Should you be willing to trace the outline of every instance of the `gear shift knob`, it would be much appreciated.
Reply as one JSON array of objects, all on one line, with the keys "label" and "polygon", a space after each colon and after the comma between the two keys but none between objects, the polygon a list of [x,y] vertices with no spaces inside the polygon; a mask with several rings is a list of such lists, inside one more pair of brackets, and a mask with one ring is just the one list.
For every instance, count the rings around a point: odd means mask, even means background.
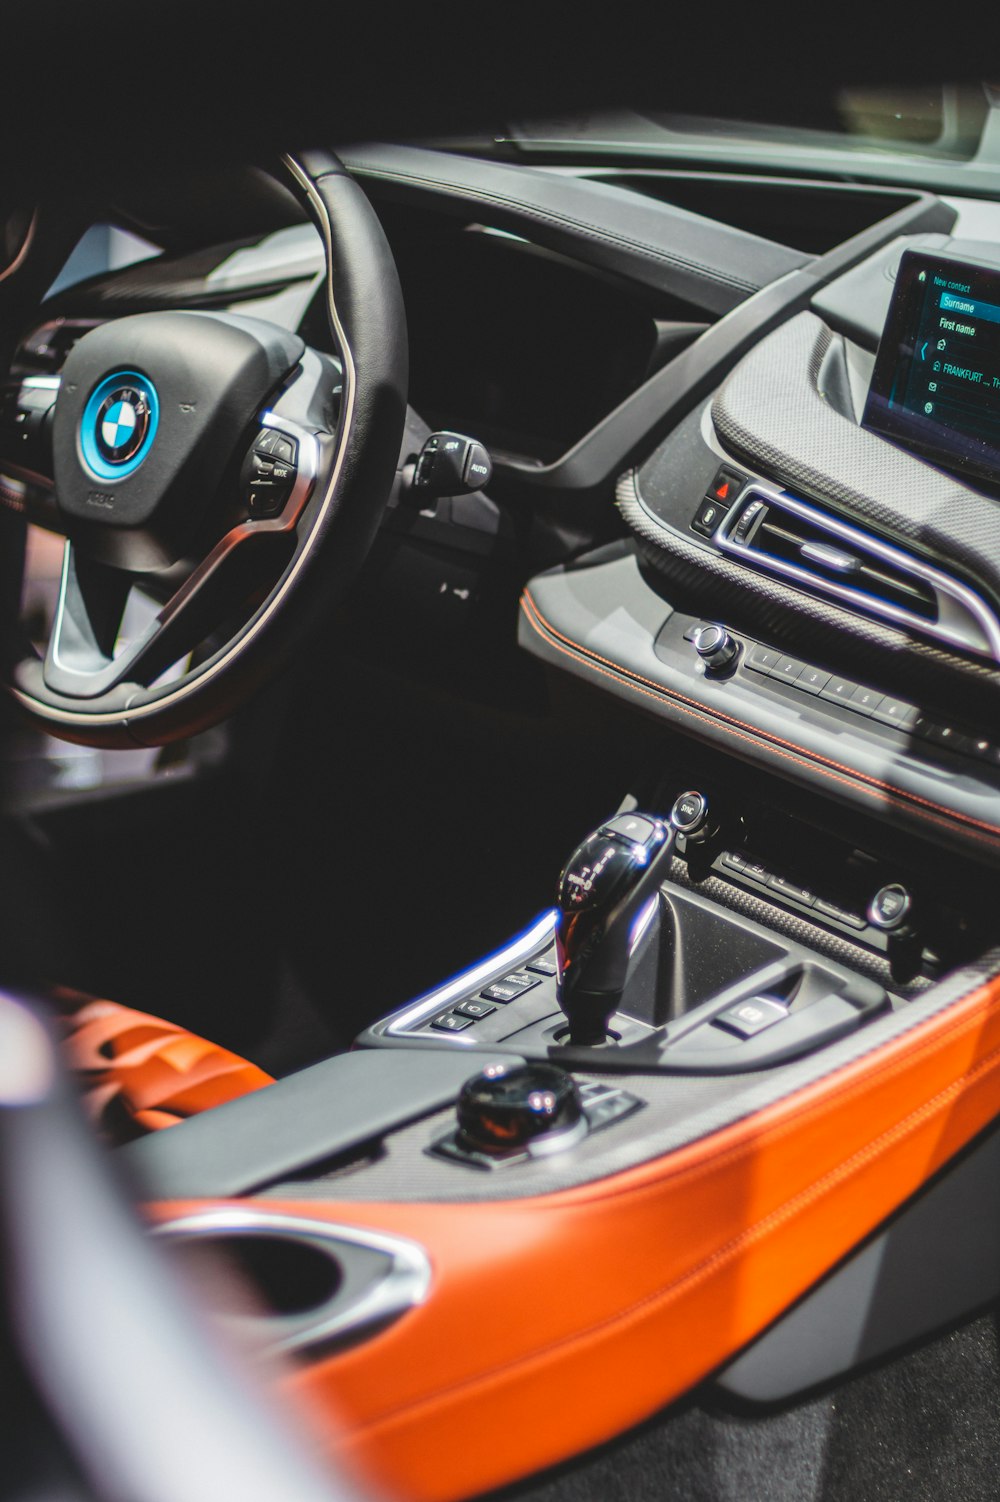
[{"label": "gear shift knob", "polygon": [[568,1018],[571,1044],[595,1045],[605,1043],[609,1020],[617,1007],[625,985],[634,921],[648,898],[656,893],[669,864],[675,833],[667,821],[651,815],[632,813],[611,819],[588,837],[574,850],[560,876],[556,933],[559,1003]]}]

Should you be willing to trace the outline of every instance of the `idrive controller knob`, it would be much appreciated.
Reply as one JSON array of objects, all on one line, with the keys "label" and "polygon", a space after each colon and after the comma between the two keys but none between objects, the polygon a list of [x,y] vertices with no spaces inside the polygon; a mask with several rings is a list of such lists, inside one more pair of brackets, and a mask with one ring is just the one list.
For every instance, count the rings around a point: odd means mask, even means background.
[{"label": "idrive controller knob", "polygon": [[534,1155],[570,1145],[569,1138],[585,1135],[586,1127],[579,1092],[572,1075],[558,1067],[543,1062],[512,1066],[493,1065],[464,1083],[456,1105],[459,1143],[467,1149],[499,1156],[527,1149]]},{"label": "idrive controller knob", "polygon": [[655,895],[668,867],[674,839],[674,828],[657,816],[636,813],[617,816],[586,838],[570,857],[559,879],[556,936],[559,1002],[568,1019],[571,1044],[596,1045],[606,1042],[609,1020],[619,1003],[625,983],[635,920],[646,901]]}]

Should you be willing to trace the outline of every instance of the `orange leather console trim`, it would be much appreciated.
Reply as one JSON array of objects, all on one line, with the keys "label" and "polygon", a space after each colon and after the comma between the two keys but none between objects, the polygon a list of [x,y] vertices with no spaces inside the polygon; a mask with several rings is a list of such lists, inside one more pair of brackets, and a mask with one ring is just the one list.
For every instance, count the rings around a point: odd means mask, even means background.
[{"label": "orange leather console trim", "polygon": [[965,837],[995,848],[1000,835],[999,827],[894,786],[861,771],[747,723],[720,710],[711,709],[585,647],[558,630],[545,617],[527,589],[519,601],[523,615],[535,632],[555,651],[587,666],[592,673],[619,681],[646,698],[669,704],[678,712],[722,730],[742,740],[765,746],[775,757],[795,762],[884,804],[895,805],[939,827],[961,827]]},{"label": "orange leather console trim", "polygon": [[[429,1300],[367,1343],[303,1367],[287,1380],[313,1412],[336,1414],[329,1441],[341,1457],[361,1466],[392,1495],[427,1502],[464,1498],[572,1456],[621,1432],[683,1393],[740,1349],[922,1185],[1000,1112],[1000,982],[997,978],[905,1035],[778,1103],[669,1155],[586,1186],[526,1200],[471,1203],[262,1202],[266,1208],[395,1231],[423,1243],[435,1272]],[[156,1217],[204,1207],[174,1204],[151,1207]]]},{"label": "orange leather console trim", "polygon": [[272,1083],[271,1076],[235,1054],[162,1019],[64,988],[53,994],[65,1030],[64,1054],[71,1070],[85,1085],[85,1101],[92,1115],[109,1128],[126,1119],[141,1131],[156,1130]]}]

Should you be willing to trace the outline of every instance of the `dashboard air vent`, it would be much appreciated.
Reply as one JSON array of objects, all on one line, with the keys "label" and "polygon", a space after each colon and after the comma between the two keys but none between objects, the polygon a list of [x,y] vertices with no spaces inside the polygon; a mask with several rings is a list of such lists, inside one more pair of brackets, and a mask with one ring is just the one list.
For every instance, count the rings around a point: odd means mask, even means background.
[{"label": "dashboard air vent", "polygon": [[878,560],[862,549],[850,549],[844,543],[834,546],[828,531],[812,522],[774,506],[767,506],[755,530],[751,544],[752,550],[789,563],[804,566],[833,583],[848,582],[876,598],[915,611],[925,619],[934,619],[936,614],[935,593],[926,582],[882,560]]},{"label": "dashboard air vent", "polygon": [[971,588],[916,557],[763,481],[747,486],[712,538],[721,550],[757,568],[776,574],[870,614],[1000,663],[1000,623],[990,606]]}]

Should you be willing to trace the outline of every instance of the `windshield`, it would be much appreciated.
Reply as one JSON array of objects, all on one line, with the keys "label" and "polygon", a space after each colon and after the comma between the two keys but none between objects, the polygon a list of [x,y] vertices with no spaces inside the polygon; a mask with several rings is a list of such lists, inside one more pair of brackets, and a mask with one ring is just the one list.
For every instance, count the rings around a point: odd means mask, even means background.
[{"label": "windshield", "polygon": [[797,107],[793,115],[783,110],[779,119],[773,100],[765,93],[756,107],[742,104],[738,119],[722,113],[699,115],[672,112],[668,109],[617,110],[517,124],[511,138],[523,142],[605,142],[619,146],[666,147],[677,137],[706,137],[734,143],[755,142],[842,150],[887,151],[907,155],[936,156],[958,161],[971,159],[979,149],[990,108],[992,89],[987,84],[958,86],[890,87],[844,87],[829,96],[818,93],[811,108]]},{"label": "windshield", "polygon": [[[704,165],[918,185],[934,190],[974,193],[1000,193],[1000,85],[978,83],[844,87],[791,103],[763,89],[758,100],[741,97],[738,107],[707,109],[704,113],[680,112],[663,105],[614,108],[508,121],[477,149],[556,163],[599,161]],[[477,142],[450,143],[476,150]]]}]

